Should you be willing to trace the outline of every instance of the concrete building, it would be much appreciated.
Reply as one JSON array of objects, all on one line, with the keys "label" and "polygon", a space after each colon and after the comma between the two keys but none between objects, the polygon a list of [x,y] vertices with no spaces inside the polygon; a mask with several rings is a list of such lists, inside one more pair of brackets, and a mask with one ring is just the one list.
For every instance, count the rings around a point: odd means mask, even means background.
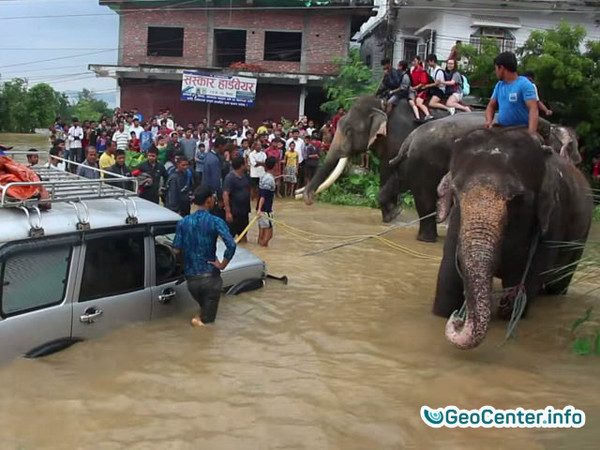
[{"label": "concrete building", "polygon": [[[361,44],[361,59],[376,71],[384,54],[392,57],[394,61],[409,60],[418,55],[423,58],[430,53],[435,53],[439,60],[445,60],[449,55],[452,47],[457,40],[479,47],[482,37],[489,37],[498,40],[502,51],[513,51],[524,44],[533,30],[553,29],[563,20],[573,24],[582,25],[587,30],[588,40],[600,40],[600,1],[596,0],[447,0],[392,0],[387,4],[388,12],[377,21],[368,29],[364,29],[357,38]],[[390,43],[386,47],[386,37]]]},{"label": "concrete building", "polygon": [[351,37],[373,13],[373,0],[336,0],[324,2],[314,2],[303,0],[230,0],[158,1],[100,0],[100,4],[115,10],[120,16],[119,59],[117,65],[89,65],[98,76],[116,77],[120,91],[120,105],[126,109],[136,107],[147,113],[155,113],[168,106],[179,121],[195,121],[208,116],[207,103],[180,101],[182,71],[193,70],[210,73],[233,73],[258,79],[255,104],[253,108],[211,105],[210,118],[224,117],[237,120],[248,117],[255,125],[267,116],[277,121],[281,116],[291,119],[303,114],[323,120],[319,107],[324,100],[323,84],[336,74],[335,59],[347,55]]}]

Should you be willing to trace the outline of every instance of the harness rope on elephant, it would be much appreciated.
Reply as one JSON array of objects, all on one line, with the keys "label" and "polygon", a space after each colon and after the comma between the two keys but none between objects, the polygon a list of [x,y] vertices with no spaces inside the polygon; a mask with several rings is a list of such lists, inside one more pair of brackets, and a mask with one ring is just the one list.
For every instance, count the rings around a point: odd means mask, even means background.
[{"label": "harness rope on elephant", "polygon": [[[503,297],[507,295],[514,298],[512,312],[504,339],[500,346],[503,346],[514,333],[518,323],[524,313],[527,303],[527,296],[525,282],[530,270],[532,261],[536,253],[541,234],[537,232],[530,248],[525,269],[519,284],[513,287],[503,289]],[[464,322],[466,318],[467,303],[465,299],[461,308],[453,313],[451,317],[456,317]],[[458,244],[455,254],[455,264],[457,272],[462,280],[464,290],[464,277],[462,273],[458,259]],[[466,293],[463,294],[466,298]]]}]

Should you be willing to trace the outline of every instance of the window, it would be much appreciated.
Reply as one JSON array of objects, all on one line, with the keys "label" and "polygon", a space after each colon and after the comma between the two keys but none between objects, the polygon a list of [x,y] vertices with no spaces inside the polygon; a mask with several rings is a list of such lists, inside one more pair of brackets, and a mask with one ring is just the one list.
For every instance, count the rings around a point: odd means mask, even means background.
[{"label": "window", "polygon": [[369,53],[366,57],[365,61],[365,65],[370,68],[372,68],[372,55],[370,54]]},{"label": "window", "polygon": [[1,298],[2,313],[4,317],[53,305],[59,304],[64,300],[72,249],[70,245],[57,247],[47,247],[34,251],[19,252],[10,256],[2,265],[2,291]]},{"label": "window", "polygon": [[499,52],[504,52],[509,51],[514,52],[515,48],[515,38],[510,31],[501,28],[481,27],[470,36],[470,44],[476,47],[477,51],[481,53],[482,47],[482,40],[489,39],[496,41],[498,43],[498,47]]},{"label": "window", "polygon": [[147,56],[183,57],[183,51],[184,29],[177,27],[148,27]]},{"label": "window", "polygon": [[214,32],[214,62],[217,67],[227,67],[236,62],[245,62],[246,58],[246,30],[222,30],[216,29]]},{"label": "window", "polygon": [[302,33],[294,32],[280,32],[268,31],[265,33],[264,60],[267,61],[282,61],[297,62],[301,61]]},{"label": "window", "polygon": [[104,297],[140,290],[144,288],[145,257],[144,248],[144,235],[141,233],[122,236],[117,234],[100,238],[87,240],[82,281],[79,301],[82,302]]},{"label": "window", "polygon": [[156,284],[158,286],[165,283],[179,279],[183,276],[183,265],[179,256],[175,256],[172,250],[172,243],[175,237],[175,226],[170,227],[161,227],[157,228],[153,231],[155,242],[154,246],[155,250]]}]

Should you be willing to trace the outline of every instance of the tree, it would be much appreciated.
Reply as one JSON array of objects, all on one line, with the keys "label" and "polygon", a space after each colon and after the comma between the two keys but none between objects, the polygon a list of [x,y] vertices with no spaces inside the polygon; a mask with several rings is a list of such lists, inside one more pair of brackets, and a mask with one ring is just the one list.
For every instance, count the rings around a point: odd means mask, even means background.
[{"label": "tree", "polygon": [[358,50],[352,49],[345,59],[340,59],[336,61],[339,66],[339,74],[330,82],[326,83],[325,88],[328,101],[321,105],[321,110],[332,115],[335,114],[336,110],[341,106],[348,109],[356,98],[363,95],[374,94],[378,85],[373,82],[373,75],[371,71],[360,59],[360,55]]},{"label": "tree", "polygon": [[30,132],[29,117],[26,104],[27,96],[27,79],[17,78],[4,83],[0,92],[0,130],[11,132]]},{"label": "tree", "polygon": [[104,116],[110,116],[112,112],[105,101],[96,99],[94,96],[93,92],[87,89],[83,89],[78,95],[78,102],[72,107],[71,114],[81,120],[88,120],[99,121]]},{"label": "tree", "polygon": [[591,160],[600,150],[600,84],[600,42],[585,42],[586,32],[582,26],[571,26],[564,21],[555,30],[541,31],[533,31],[523,47],[518,50],[523,69],[533,71],[536,76],[535,80],[542,100],[549,102],[554,113],[553,120],[575,127],[585,153],[585,162],[589,164]]},{"label": "tree", "polygon": [[57,114],[58,105],[56,91],[46,83],[41,83],[34,86],[27,91],[25,105],[29,113],[29,117],[27,125],[31,131],[36,128],[47,128],[53,121]]},{"label": "tree", "polygon": [[468,77],[474,95],[478,95],[483,98],[489,98],[497,81],[495,73],[494,60],[499,53],[499,45],[497,40],[490,38],[483,37],[481,40],[481,48],[479,51],[474,45],[459,45],[459,54],[469,62],[463,69],[464,74]]}]

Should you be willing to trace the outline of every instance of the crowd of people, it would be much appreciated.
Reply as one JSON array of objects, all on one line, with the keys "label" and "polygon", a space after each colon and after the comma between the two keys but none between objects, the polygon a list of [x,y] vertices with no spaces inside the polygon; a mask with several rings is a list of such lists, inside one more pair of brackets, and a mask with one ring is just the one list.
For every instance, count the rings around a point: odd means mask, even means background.
[{"label": "crowd of people", "polygon": [[[193,123],[178,124],[168,108],[146,118],[135,108],[128,112],[116,108],[113,117],[103,117],[99,123],[88,121],[81,123],[74,117],[69,125],[58,117],[51,128],[52,140],[49,165],[60,170],[69,170],[90,179],[129,177],[138,177],[139,196],[156,203],[163,202],[166,207],[184,216],[189,215],[195,187],[207,186],[215,190],[217,197],[213,212],[227,221],[233,236],[241,234],[247,226],[252,203],[262,215],[259,225],[261,229],[270,229],[273,225],[267,219],[272,212],[272,197],[293,197],[296,188],[306,185],[315,174],[321,157],[328,151],[338,120],[346,112],[341,107],[332,120],[319,127],[305,116],[293,122],[265,120],[255,127],[245,118],[241,123],[220,118],[210,125],[206,119]],[[139,154],[142,162],[134,167],[126,166],[127,155]],[[132,183],[114,179],[109,182],[127,189],[133,189]],[[260,235],[259,243],[267,246],[269,237],[267,232]]]}]

